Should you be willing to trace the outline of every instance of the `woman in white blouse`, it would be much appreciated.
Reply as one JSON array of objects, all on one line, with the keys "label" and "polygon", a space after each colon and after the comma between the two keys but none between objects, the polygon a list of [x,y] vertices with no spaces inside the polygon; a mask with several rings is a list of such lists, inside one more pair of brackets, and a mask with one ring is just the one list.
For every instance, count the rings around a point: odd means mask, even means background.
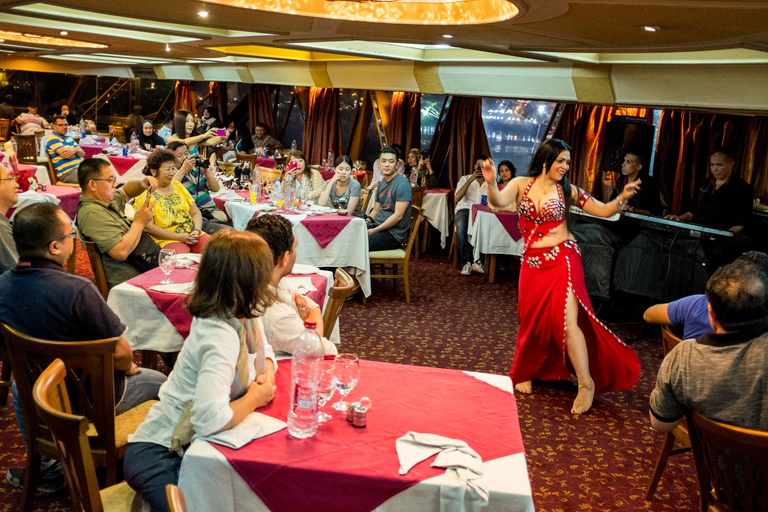
[{"label": "woman in white blouse", "polygon": [[255,316],[274,301],[274,293],[269,287],[273,267],[271,250],[262,238],[250,232],[225,229],[211,237],[204,251],[187,309],[193,316],[190,333],[183,346],[173,370],[159,392],[160,402],[154,405],[129,442],[124,461],[124,472],[127,483],[148,501],[152,511],[168,511],[165,488],[168,483],[176,485],[184,451],[194,439],[213,435],[238,425],[252,411],[269,403],[275,394],[274,376],[277,366],[272,348],[266,340],[260,318]]},{"label": "woman in white blouse", "polygon": [[320,172],[310,167],[304,154],[299,151],[295,150],[289,153],[290,159],[285,173],[293,175],[294,179],[300,184],[307,200],[316,201],[322,193],[323,189],[324,181]]}]

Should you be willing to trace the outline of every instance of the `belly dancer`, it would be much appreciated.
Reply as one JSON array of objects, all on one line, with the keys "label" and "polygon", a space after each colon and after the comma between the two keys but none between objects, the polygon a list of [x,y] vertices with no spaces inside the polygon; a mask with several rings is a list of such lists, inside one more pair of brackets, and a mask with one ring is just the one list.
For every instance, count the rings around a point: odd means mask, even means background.
[{"label": "belly dancer", "polygon": [[619,212],[639,188],[640,181],[628,184],[616,199],[608,203],[602,203],[569,182],[566,176],[570,163],[570,147],[563,141],[553,138],[543,142],[531,162],[527,177],[513,178],[502,191],[497,191],[495,166],[490,158],[483,163],[483,175],[488,185],[488,199],[491,205],[503,207],[517,201],[520,227],[524,240],[519,282],[518,314],[519,328],[510,376],[518,392],[532,393],[532,380],[568,380],[573,372],[578,380],[578,393],[573,403],[572,413],[582,414],[590,409],[595,393],[629,390],[639,379],[640,364],[636,354],[603,324],[595,315],[586,290],[579,248],[573,236],[568,230],[568,212],[572,204],[595,216],[608,217]]}]

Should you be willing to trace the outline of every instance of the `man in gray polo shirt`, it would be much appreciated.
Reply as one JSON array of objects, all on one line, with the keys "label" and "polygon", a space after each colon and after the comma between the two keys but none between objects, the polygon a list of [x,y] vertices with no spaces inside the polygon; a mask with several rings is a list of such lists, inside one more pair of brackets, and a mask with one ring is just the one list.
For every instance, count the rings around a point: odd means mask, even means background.
[{"label": "man in gray polo shirt", "polygon": [[411,221],[412,199],[411,185],[405,177],[397,173],[397,151],[390,147],[386,147],[381,150],[379,162],[383,178],[374,192],[375,196],[375,205],[371,213],[372,219],[368,222],[369,248],[370,252],[377,251],[399,249],[407,239]]},{"label": "man in gray polo shirt", "polygon": [[658,373],[656,387],[650,396],[650,418],[653,429],[664,432],[671,431],[682,419],[688,409],[693,409],[709,419],[750,429],[768,431],[768,362],[768,276],[755,263],[740,261],[718,268],[706,285],[710,321],[714,332],[703,334],[699,341],[687,340],[677,345],[665,358]]}]

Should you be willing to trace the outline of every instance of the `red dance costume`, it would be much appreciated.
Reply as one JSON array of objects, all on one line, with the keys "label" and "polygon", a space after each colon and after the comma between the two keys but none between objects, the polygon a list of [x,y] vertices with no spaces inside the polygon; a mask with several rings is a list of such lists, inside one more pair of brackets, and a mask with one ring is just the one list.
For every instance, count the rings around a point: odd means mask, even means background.
[{"label": "red dance costume", "polygon": [[[566,351],[565,338],[566,326],[565,321],[567,300],[571,289],[579,303],[578,324],[585,337],[589,360],[589,368],[597,393],[630,389],[639,379],[640,364],[637,355],[595,316],[586,290],[579,248],[574,240],[567,240],[553,247],[530,248],[533,243],[564,222],[565,208],[560,183],[556,183],[559,199],[548,200],[538,214],[535,203],[527,196],[535,177],[527,187],[518,208],[520,229],[524,238],[524,247],[521,263],[518,305],[519,329],[510,377],[515,384],[535,379],[546,380],[568,380],[573,369]],[[583,206],[590,196],[584,193],[579,200],[579,206]]]}]

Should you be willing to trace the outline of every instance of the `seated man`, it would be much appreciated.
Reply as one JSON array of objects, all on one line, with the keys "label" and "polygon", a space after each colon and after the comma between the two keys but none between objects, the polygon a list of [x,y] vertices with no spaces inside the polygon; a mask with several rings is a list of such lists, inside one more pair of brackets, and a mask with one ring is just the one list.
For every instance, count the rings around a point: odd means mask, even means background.
[{"label": "seated man", "polygon": [[46,150],[51,159],[53,165],[57,180],[66,183],[78,183],[78,179],[77,170],[85,155],[84,151],[77,143],[72,136],[67,133],[68,124],[64,115],[58,115],[54,117],[53,132],[48,137],[46,144]]},{"label": "seated man", "polygon": [[623,162],[621,166],[621,176],[614,186],[614,189],[610,197],[611,200],[615,199],[623,190],[626,185],[640,179],[641,185],[637,192],[628,202],[624,210],[630,212],[645,215],[662,215],[662,210],[660,193],[655,179],[649,176],[644,164],[644,159],[638,151],[630,150],[625,154]]},{"label": "seated man", "polygon": [[154,201],[149,202],[136,209],[133,221],[127,219],[124,212],[127,200],[140,194],[150,187],[158,187],[155,177],[146,177],[141,180],[132,180],[118,190],[116,186],[117,175],[108,160],[99,158],[88,158],[81,163],[78,171],[79,183],[82,190],[76,221],[82,239],[95,243],[101,255],[108,284],[110,288],[157,266],[160,248],[150,235],[144,233],[144,228],[153,218]]},{"label": "seated man", "polygon": [[255,148],[265,148],[270,151],[275,151],[273,150],[283,148],[283,143],[271,135],[270,136],[267,126],[263,123],[257,123],[254,132],[252,139]]},{"label": "seated man", "polygon": [[467,276],[473,271],[483,274],[484,270],[483,264],[479,259],[473,263],[473,249],[468,240],[468,233],[469,217],[472,205],[481,203],[482,196],[487,194],[487,187],[481,171],[481,165],[489,157],[482,155],[477,158],[474,167],[474,173],[462,176],[457,184],[455,196],[455,223],[459,260],[462,267],[461,274]]},{"label": "seated man", "polygon": [[206,233],[213,234],[226,226],[226,214],[217,209],[209,193],[220,191],[220,184],[212,170],[208,161],[196,155],[190,156],[188,147],[181,141],[177,140],[170,143],[167,149],[173,153],[176,172],[173,179],[182,183],[195,201],[203,216],[202,230]]},{"label": "seated man", "polygon": [[386,147],[381,150],[379,161],[383,179],[378,185],[375,191],[375,202],[368,225],[369,245],[369,251],[376,251],[398,249],[407,240],[411,220],[412,196],[411,185],[405,177],[396,173],[397,163],[397,151],[390,147]]},{"label": "seated man", "polygon": [[6,168],[0,165],[0,275],[14,266],[18,260],[18,256],[12,236],[12,230],[10,221],[6,216],[8,210],[14,206],[18,200],[17,192],[19,188],[18,184]]},{"label": "seated man", "polygon": [[665,357],[658,374],[656,387],[650,396],[650,419],[653,429],[664,432],[671,431],[682,419],[689,408],[712,420],[751,429],[768,431],[768,402],[764,399],[768,394],[768,276],[756,265],[741,260],[717,269],[707,283],[706,292],[710,322],[714,332],[704,334],[699,341],[687,340],[680,343]]},{"label": "seated man", "polygon": [[37,106],[32,102],[27,105],[28,111],[29,112],[20,114],[15,120],[18,125],[19,133],[24,135],[33,134],[37,131],[42,130],[49,127],[49,125],[42,116],[37,115]]},{"label": "seated man", "polygon": [[[139,369],[133,361],[133,353],[127,341],[121,337],[126,328],[106,303],[92,282],[84,277],[69,274],[63,269],[74,248],[76,233],[68,216],[57,206],[48,202],[34,204],[21,210],[16,214],[13,226],[13,236],[19,255],[19,265],[0,276],[0,318],[9,325],[27,335],[43,339],[66,342],[96,340],[119,336],[114,357],[115,413],[119,415],[148,400],[156,399],[159,388],[166,379],[162,373],[147,369]],[[13,385],[13,401],[22,436],[26,444],[26,432],[17,391]],[[6,476],[9,484],[15,487],[22,486],[24,470],[20,468],[10,468]]]},{"label": "seated man", "polygon": [[[371,182],[366,189],[373,190],[384,177],[381,171],[379,163],[379,159],[376,159],[373,164],[373,173]],[[394,144],[390,147],[396,151],[397,159],[397,173],[404,176],[405,170],[405,162],[400,156],[402,153],[402,147],[398,144]]]},{"label": "seated man", "polygon": [[158,136],[162,138],[167,142],[168,138],[172,135],[173,116],[169,115],[164,120],[163,125],[158,132]]},{"label": "seated man", "polygon": [[[647,323],[673,326],[683,326],[683,339],[694,339],[712,331],[709,315],[707,295],[697,294],[681,298],[673,302],[653,305],[644,312],[643,318]],[[756,251],[750,251],[741,255],[736,261],[755,265],[768,275],[768,254]]]},{"label": "seated man", "polygon": [[[295,262],[297,241],[293,234],[291,222],[279,215],[263,215],[249,220],[246,230],[257,234],[265,240],[271,249],[274,260],[274,267],[271,285],[276,289],[278,300],[266,309],[261,317],[264,327],[266,337],[275,351],[292,354],[304,329],[304,320],[315,322],[318,333],[322,336],[326,327],[329,333],[334,326],[324,327],[321,307],[309,298],[303,296],[297,292],[282,278],[291,273]],[[325,354],[338,354],[336,346],[325,338],[322,339]]]}]

